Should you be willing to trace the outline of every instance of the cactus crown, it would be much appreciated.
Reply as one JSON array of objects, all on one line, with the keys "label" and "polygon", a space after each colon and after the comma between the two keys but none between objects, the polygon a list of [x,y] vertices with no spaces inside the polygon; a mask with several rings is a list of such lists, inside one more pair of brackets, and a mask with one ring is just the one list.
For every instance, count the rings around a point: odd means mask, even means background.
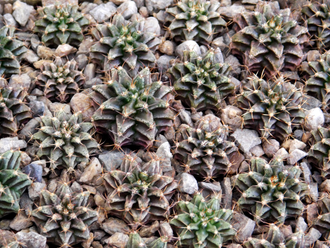
[{"label": "cactus crown", "polygon": [[211,43],[213,39],[214,35],[219,33],[223,30],[226,25],[225,20],[221,18],[220,14],[217,12],[220,6],[220,3],[216,1],[190,0],[180,0],[175,7],[167,8],[166,12],[169,14],[166,20],[169,24],[169,29],[171,37],[172,38],[180,40],[190,40],[199,41],[203,43]]},{"label": "cactus crown", "polygon": [[55,169],[60,165],[69,169],[70,173],[79,162],[88,162],[90,155],[97,150],[99,146],[95,139],[91,138],[90,131],[93,127],[92,123],[87,122],[83,122],[81,113],[69,114],[62,111],[57,112],[54,117],[42,116],[41,119],[41,126],[38,132],[32,135],[32,139],[40,142],[38,145],[38,151],[37,156],[41,157],[46,156],[51,162],[50,168]]},{"label": "cactus crown", "polygon": [[251,161],[251,169],[249,173],[244,173],[237,176],[236,185],[242,193],[241,197],[239,198],[238,203],[241,209],[249,211],[255,216],[256,221],[275,221],[284,222],[289,217],[296,217],[301,214],[304,206],[301,199],[308,187],[300,178],[301,171],[299,167],[295,166],[286,168],[281,160],[275,159],[269,163],[265,160],[261,158],[253,158]]},{"label": "cactus crown", "polygon": [[286,82],[282,76],[267,81],[254,75],[255,76],[250,77],[249,82],[244,87],[241,94],[237,100],[240,107],[246,110],[243,116],[245,126],[254,128],[258,128],[261,132],[262,137],[267,138],[272,135],[281,139],[285,139],[291,133],[294,126],[301,124],[305,116],[302,106],[303,100],[303,93],[289,82]]},{"label": "cactus crown", "polygon": [[184,51],[184,62],[177,63],[173,67],[169,69],[169,73],[172,75],[174,82],[174,88],[178,95],[187,106],[196,109],[197,111],[211,108],[217,110],[220,108],[220,104],[223,99],[234,90],[234,85],[229,78],[230,68],[228,64],[224,64],[217,62],[215,51],[211,50],[202,56],[197,56],[194,52]]},{"label": "cactus crown", "polygon": [[83,39],[83,29],[90,24],[89,23],[88,19],[84,17],[82,13],[79,12],[77,5],[64,4],[66,5],[54,5],[41,8],[38,9],[39,14],[40,18],[35,22],[35,32],[42,34],[42,41],[47,45],[55,45],[68,44],[78,46]]},{"label": "cactus crown", "polygon": [[221,247],[223,243],[233,238],[236,232],[229,222],[232,216],[232,210],[220,208],[220,196],[217,195],[208,201],[205,200],[201,193],[197,193],[191,201],[180,201],[177,206],[178,214],[173,217],[170,222],[173,226],[177,227],[179,232],[179,245],[186,245],[190,247],[199,248],[209,247],[214,248]]},{"label": "cactus crown", "polygon": [[78,67],[76,61],[72,60],[65,63],[63,61],[60,57],[57,57],[54,62],[51,63],[47,62],[43,64],[41,70],[42,72],[38,75],[36,83],[43,91],[45,96],[52,101],[57,100],[61,102],[67,102],[75,93],[79,92],[80,88],[85,82],[84,77],[81,71],[78,71]]},{"label": "cactus crown", "polygon": [[126,70],[121,67],[111,70],[111,79],[105,84],[101,85],[97,85],[93,87],[94,92],[91,96],[99,107],[93,116],[93,120],[96,126],[100,129],[109,132],[116,146],[122,146],[130,144],[134,144],[139,146],[146,147],[151,145],[155,139],[156,134],[172,126],[172,121],[174,117],[174,113],[169,107],[169,100],[171,96],[171,87],[165,85],[160,81],[154,81],[148,68],[143,69],[137,76],[132,79],[128,74]]}]

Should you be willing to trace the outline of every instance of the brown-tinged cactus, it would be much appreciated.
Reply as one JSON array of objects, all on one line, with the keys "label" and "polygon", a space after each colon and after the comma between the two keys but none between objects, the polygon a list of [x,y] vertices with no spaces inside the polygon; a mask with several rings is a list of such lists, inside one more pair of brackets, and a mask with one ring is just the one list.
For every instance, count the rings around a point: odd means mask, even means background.
[{"label": "brown-tinged cactus", "polygon": [[29,176],[25,174],[20,170],[21,154],[19,151],[8,151],[0,155],[0,217],[7,213],[18,212],[20,208],[19,201],[22,194],[27,187],[31,185],[32,181],[30,180]]},{"label": "brown-tinged cactus", "polygon": [[145,147],[152,145],[157,134],[172,126],[172,121],[174,117],[174,113],[170,108],[169,100],[173,98],[171,94],[172,88],[159,81],[153,80],[150,70],[147,68],[143,69],[136,77],[131,78],[123,67],[111,70],[110,80],[101,85],[92,86],[94,91],[91,97],[98,107],[93,117],[93,121],[99,131],[105,132],[109,134],[113,140],[115,146],[119,147],[127,145],[135,145]]},{"label": "brown-tinged cactus", "polygon": [[282,223],[289,217],[297,217],[302,214],[304,206],[301,200],[307,191],[308,187],[306,183],[300,177],[302,172],[299,166],[286,167],[281,159],[274,159],[267,163],[267,161],[261,158],[252,158],[250,164],[250,172],[239,174],[236,180],[236,186],[241,193],[241,196],[237,202],[240,208],[249,212],[254,216],[256,221],[268,221],[275,222],[277,221]]},{"label": "brown-tinged cactus", "polygon": [[60,5],[56,4],[54,5],[38,8],[39,18],[35,23],[35,27],[34,31],[42,36],[42,41],[45,45],[50,46],[57,46],[63,44],[69,44],[75,46],[79,46],[83,38],[83,30],[89,25],[89,21],[79,10],[77,5],[72,5],[68,4]]},{"label": "brown-tinged cactus", "polygon": [[111,23],[103,24],[98,24],[96,27],[99,33],[95,35],[98,40],[91,48],[91,58],[100,63],[104,70],[108,70],[116,66],[122,66],[129,71],[135,71],[131,75],[136,74],[140,67],[149,66],[153,66],[156,59],[153,53],[153,51],[160,42],[155,33],[146,32],[142,32],[139,28],[138,22],[132,22],[125,20],[123,16],[117,13],[113,18]]},{"label": "brown-tinged cactus", "polygon": [[38,149],[37,156],[41,158],[45,158],[49,160],[51,170],[55,169],[59,166],[69,169],[69,172],[72,172],[77,164],[81,162],[88,162],[89,158],[99,147],[99,145],[96,140],[91,137],[91,129],[93,128],[93,124],[89,122],[84,122],[82,115],[80,112],[73,114],[65,113],[62,109],[53,116],[42,116],[39,131],[32,135],[32,140],[36,141],[35,144]]},{"label": "brown-tinged cactus", "polygon": [[216,1],[194,0],[179,0],[176,6],[167,8],[166,11],[168,15],[166,19],[166,23],[168,23],[168,29],[170,33],[171,38],[180,41],[189,40],[193,40],[199,42],[208,44],[212,42],[214,35],[216,35],[223,31],[226,26],[226,22],[220,15],[218,11],[220,7],[220,2]]},{"label": "brown-tinged cactus", "polygon": [[229,158],[232,153],[238,150],[234,142],[228,141],[227,138],[228,130],[226,126],[222,125],[220,119],[213,115],[209,114],[209,115],[204,116],[195,123],[192,127],[186,124],[182,124],[177,132],[176,139],[176,148],[174,152],[174,158],[181,162],[182,166],[185,168],[186,172],[204,177],[208,181],[215,178],[219,175],[223,175],[227,173],[231,165]]},{"label": "brown-tinged cactus", "polygon": [[44,95],[52,101],[68,102],[74,94],[79,92],[81,86],[85,83],[85,79],[83,73],[78,70],[78,66],[75,60],[65,62],[59,57],[57,57],[54,62],[45,62],[41,67],[41,72],[38,76],[36,82],[38,86],[44,93]]},{"label": "brown-tinged cactus", "polygon": [[191,201],[179,201],[177,205],[177,213],[170,221],[171,225],[177,227],[179,238],[178,243],[180,247],[209,248],[215,248],[222,247],[223,243],[233,239],[236,234],[236,231],[230,223],[233,211],[228,209],[223,209],[220,207],[221,199],[219,195],[214,196],[210,200],[206,201],[201,193],[197,193]]},{"label": "brown-tinged cactus", "polygon": [[153,241],[149,242],[145,242],[138,233],[134,231],[130,233],[128,241],[126,244],[125,248],[167,248],[167,244],[168,240],[164,236],[157,239]]},{"label": "brown-tinged cactus", "polygon": [[318,215],[316,219],[314,219],[313,224],[318,230],[320,230],[326,240],[329,240],[330,238],[330,195],[328,194],[323,194],[318,202],[319,215]]},{"label": "brown-tinged cactus", "polygon": [[40,195],[40,202],[32,212],[32,219],[38,227],[41,235],[46,236],[48,242],[57,244],[61,247],[66,248],[72,247],[72,245],[76,244],[89,239],[90,237],[90,233],[89,226],[98,219],[98,212],[88,207],[88,199],[91,194],[87,191],[79,193],[73,192],[68,183],[60,183],[55,193],[47,190],[43,190]]},{"label": "brown-tinged cactus", "polygon": [[162,159],[153,153],[138,154],[130,154],[125,156],[122,163],[119,168],[112,170],[104,175],[104,184],[107,192],[106,203],[106,207],[111,213],[123,218],[127,222],[135,229],[153,219],[164,219],[169,214],[170,204],[170,200],[177,186],[177,184],[172,175],[167,175],[162,172]]},{"label": "brown-tinged cactus", "polygon": [[303,16],[302,16],[308,29],[308,31],[311,36],[312,41],[315,41],[318,49],[328,49],[330,46],[330,0],[322,0],[320,1],[309,1],[303,6],[302,10]]},{"label": "brown-tinged cactus", "polygon": [[201,56],[199,56],[191,51],[184,51],[183,62],[177,63],[170,68],[168,72],[170,73],[174,82],[174,88],[177,94],[177,96],[186,106],[198,110],[196,111],[210,109],[219,110],[221,102],[226,96],[234,91],[235,84],[230,80],[229,76],[231,68],[227,63],[219,63],[216,58],[216,55],[213,49]]},{"label": "brown-tinged cactus", "polygon": [[249,78],[248,83],[244,86],[240,95],[238,96],[237,101],[239,107],[246,111],[243,115],[244,126],[250,128],[255,128],[260,131],[262,137],[267,138],[271,136],[274,136],[282,140],[292,133],[293,128],[300,125],[306,116],[302,107],[304,98],[302,90],[297,88],[289,82],[286,82],[283,76],[267,80],[260,78],[254,75]]},{"label": "brown-tinged cactus", "polygon": [[231,47],[232,53],[241,56],[248,70],[252,72],[260,72],[264,71],[267,77],[273,76],[277,74],[281,71],[294,71],[301,64],[303,55],[303,44],[308,41],[307,28],[301,26],[292,18],[290,9],[286,9],[280,10],[279,4],[273,4],[259,1],[254,12],[243,12],[235,18],[237,33],[232,36],[232,40]]},{"label": "brown-tinged cactus", "polygon": [[1,85],[0,86],[0,136],[16,136],[21,124],[25,122],[32,117],[31,110],[24,102],[27,92],[22,89],[13,89],[12,87],[8,87],[6,83]]}]

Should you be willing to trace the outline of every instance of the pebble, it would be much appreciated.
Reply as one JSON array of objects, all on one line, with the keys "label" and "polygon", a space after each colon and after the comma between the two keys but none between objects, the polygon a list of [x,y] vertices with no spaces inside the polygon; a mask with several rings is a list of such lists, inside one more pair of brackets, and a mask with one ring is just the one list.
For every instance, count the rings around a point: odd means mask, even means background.
[{"label": "pebble", "polygon": [[[161,29],[158,20],[154,17],[148,17],[144,22],[143,28],[143,32],[148,33],[152,33],[158,36],[160,35]],[[170,53],[169,55],[171,55]]]},{"label": "pebble", "polygon": [[307,145],[303,142],[299,140],[295,139],[290,139],[286,141],[282,144],[282,148],[283,146],[287,151],[288,149],[290,154],[293,150],[298,149],[303,150],[306,146]]},{"label": "pebble", "polygon": [[88,81],[94,78],[95,76],[96,65],[91,63],[92,64],[88,64],[85,69],[84,72],[85,80]]},{"label": "pebble", "polygon": [[42,182],[42,173],[43,167],[41,165],[34,163],[32,163],[22,168],[22,170],[25,174],[30,175],[28,176],[37,182],[40,183]]},{"label": "pebble", "polygon": [[15,19],[21,26],[25,26],[28,21],[30,17],[30,15],[34,10],[33,6],[32,6],[20,1],[16,1],[13,6],[13,15]]},{"label": "pebble", "polygon": [[101,163],[105,168],[109,172],[118,168],[121,164],[125,156],[125,153],[118,151],[112,150],[114,151],[111,151],[105,152],[99,155],[99,159]]},{"label": "pebble", "polygon": [[122,220],[115,218],[109,217],[105,222],[101,224],[103,230],[108,233],[110,234],[114,234],[118,232],[123,233],[129,233],[130,229],[128,225]]},{"label": "pebble", "polygon": [[276,139],[270,139],[263,142],[263,149],[266,155],[270,158],[272,158],[275,153],[279,150],[280,144]]},{"label": "pebble", "polygon": [[173,55],[175,47],[175,46],[174,42],[167,40],[166,40],[160,44],[159,47],[159,51],[162,53],[169,55]]},{"label": "pebble", "polygon": [[318,186],[318,184],[316,183],[311,183],[308,185],[309,187],[308,197],[313,201],[311,202],[317,202],[319,197]]},{"label": "pebble", "polygon": [[177,46],[175,51],[177,56],[179,56],[182,61],[183,59],[183,52],[186,51],[192,51],[196,53],[197,55],[201,55],[201,51],[199,46],[195,41],[189,40],[187,41],[186,41]]},{"label": "pebble", "polygon": [[317,240],[321,238],[322,234],[316,229],[312,227],[309,231],[305,236],[305,247],[313,247],[313,245]]},{"label": "pebble", "polygon": [[85,37],[83,41],[81,43],[77,52],[77,54],[88,54],[90,50],[90,48],[94,43],[93,39],[91,38],[93,37],[88,36],[86,37]]},{"label": "pebble", "polygon": [[5,24],[9,26],[17,27],[17,23],[13,16],[11,14],[7,13],[8,14],[4,14],[3,16]]},{"label": "pebble", "polygon": [[228,169],[227,173],[230,174],[236,174],[238,170],[245,158],[244,155],[239,152],[235,152],[231,154],[229,159],[230,159],[231,166]]},{"label": "pebble", "polygon": [[84,68],[87,66],[88,62],[88,56],[87,58],[86,54],[79,54],[75,59],[77,63],[79,71],[80,70],[86,69]]},{"label": "pebble", "polygon": [[167,221],[161,221],[160,224],[160,234],[161,236],[165,236],[169,238],[170,240],[173,236],[173,231],[170,225]]},{"label": "pebble", "polygon": [[91,99],[86,94],[80,93],[76,93],[72,98],[70,102],[70,105],[73,111],[73,112],[77,112],[81,111],[83,118],[86,121],[90,121],[95,111],[94,110],[93,103]]},{"label": "pebble", "polygon": [[238,144],[241,150],[245,153],[249,152],[251,148],[257,145],[261,144],[261,140],[259,136],[257,131],[253,130],[245,129],[238,129],[231,135],[234,137]]},{"label": "pebble", "polygon": [[36,69],[41,69],[42,66],[46,63],[51,63],[54,61],[50,60],[41,60],[34,62],[33,65]]},{"label": "pebble", "polygon": [[274,154],[274,158],[278,158],[283,160],[288,158],[289,157],[289,153],[287,152],[285,148],[281,148]]},{"label": "pebble", "polygon": [[12,4],[8,3],[4,4],[4,14],[8,13],[11,14],[12,14],[13,10],[13,8]]},{"label": "pebble", "polygon": [[12,75],[9,82],[8,86],[13,88],[14,89],[21,89],[23,88],[28,91],[30,89],[31,85],[31,78],[27,75],[29,74],[23,74],[19,75]]},{"label": "pebble", "polygon": [[209,183],[205,182],[199,182],[198,184],[199,188],[201,191],[204,198],[206,198],[212,196],[212,195],[220,193],[221,195],[221,191],[222,191],[220,183],[218,182]]},{"label": "pebble", "polygon": [[71,111],[70,106],[71,105],[62,103],[56,102],[52,103],[49,103],[48,109],[49,107],[49,109],[52,113],[53,114],[57,113],[59,111],[63,111],[68,114],[71,114]]},{"label": "pebble", "polygon": [[28,228],[33,225],[33,224],[30,218],[26,216],[26,214],[22,211],[20,211],[15,217],[10,224],[10,228],[16,231],[20,231],[24,229]]},{"label": "pebble", "polygon": [[50,48],[45,46],[39,45],[37,48],[37,53],[40,58],[48,60],[52,60],[55,54],[55,51],[54,50]]},{"label": "pebble", "polygon": [[330,179],[326,179],[320,186],[320,190],[323,192],[327,192],[330,193]]},{"label": "pebble", "polygon": [[231,126],[231,128],[236,129],[240,127],[242,123],[241,114],[242,116],[242,110],[237,107],[231,105],[227,105],[223,110],[222,108],[221,116],[221,120],[227,125]]},{"label": "pebble", "polygon": [[126,245],[129,239],[129,236],[125,234],[118,232],[116,232],[109,238],[105,241],[110,247],[115,246],[113,247],[119,248],[126,247]]},{"label": "pebble", "polygon": [[299,217],[297,220],[296,225],[296,231],[299,231],[300,230],[304,232],[307,230],[308,226],[303,217]]},{"label": "pebble", "polygon": [[32,64],[35,62],[36,62],[40,59],[39,58],[35,52],[33,50],[29,49],[22,55],[22,59],[23,59]]},{"label": "pebble", "polygon": [[171,147],[168,141],[167,141],[163,143],[162,143],[157,150],[156,154],[160,160],[160,165],[162,169],[163,172],[170,171],[172,170],[171,164],[171,160],[173,157],[172,153],[171,152]]},{"label": "pebble", "polygon": [[21,231],[17,233],[16,232],[16,237],[19,242],[25,243],[26,246],[30,248],[45,248],[46,246],[47,238],[35,232],[31,232]]},{"label": "pebble", "polygon": [[312,175],[307,163],[303,162],[299,164],[301,165],[299,166],[301,166],[304,177],[304,181],[308,184],[310,184],[312,181]]},{"label": "pebble", "polygon": [[318,206],[317,203],[310,203],[312,204],[308,204],[307,207],[306,211],[307,223],[311,226],[316,218],[319,216],[318,210]]},{"label": "pebble", "polygon": [[231,209],[232,203],[232,187],[231,182],[229,177],[225,177],[221,183],[222,193],[222,197],[223,195],[222,201],[223,207],[227,209]]},{"label": "pebble", "polygon": [[116,13],[117,9],[116,5],[114,3],[110,2],[107,2],[109,3],[99,5],[95,8],[90,11],[89,13],[96,21],[100,23],[105,21],[109,19]]},{"label": "pebble", "polygon": [[300,150],[300,149],[296,149],[292,151],[289,155],[287,159],[287,163],[290,165],[293,165],[308,155],[306,152]]},{"label": "pebble", "polygon": [[34,201],[35,200],[39,199],[40,195],[41,192],[47,188],[46,183],[44,182],[38,183],[40,182],[35,182],[31,184],[28,188],[28,192],[30,199]]},{"label": "pebble", "polygon": [[79,182],[84,183],[88,183],[92,182],[94,176],[99,175],[101,175],[102,171],[102,167],[101,164],[97,158],[92,158],[90,163],[85,169],[79,180]]},{"label": "pebble", "polygon": [[29,104],[29,106],[33,114],[33,118],[34,117],[42,116],[45,110],[45,104],[41,101],[31,101]]},{"label": "pebble", "polygon": [[136,3],[133,1],[126,1],[120,5],[117,10],[117,12],[121,14],[125,19],[128,19],[132,17],[132,15],[138,13],[138,11]]},{"label": "pebble", "polygon": [[233,213],[232,222],[233,223],[232,225],[234,229],[238,230],[236,235],[235,236],[235,241],[240,243],[245,241],[246,240],[250,237],[251,237],[255,227],[256,222],[252,220],[244,215],[237,212],[235,212]]},{"label": "pebble", "polygon": [[63,45],[59,45],[55,51],[55,56],[57,56],[62,57],[67,56],[72,53],[76,52],[77,50],[76,48],[68,44],[61,44]]},{"label": "pebble", "polygon": [[6,137],[8,138],[4,138],[0,139],[0,154],[4,153],[10,150],[19,150],[27,147],[27,144],[25,140],[19,140],[18,137]]},{"label": "pebble", "polygon": [[257,145],[250,149],[250,151],[254,156],[259,157],[260,157],[265,154],[261,146],[262,145]]},{"label": "pebble", "polygon": [[164,74],[171,66],[171,61],[175,59],[175,58],[176,57],[167,55],[163,55],[159,57],[156,62],[157,66],[159,71]]},{"label": "pebble", "polygon": [[232,75],[238,78],[239,78],[239,77],[241,73],[241,64],[240,64],[238,59],[234,56],[233,55],[229,55],[229,56],[225,58],[225,63],[229,64],[231,66],[232,70]]},{"label": "pebble", "polygon": [[65,4],[78,5],[79,4],[78,0],[55,0],[57,1],[51,0],[42,0],[42,5],[44,6],[48,6],[56,4],[54,3],[61,5],[61,4]]},{"label": "pebble", "polygon": [[160,10],[164,10],[174,2],[173,0],[161,0],[163,1],[155,0],[145,0],[145,5],[147,8],[149,12],[149,13],[156,12]]},{"label": "pebble", "polygon": [[305,129],[309,131],[314,130],[316,130],[318,127],[323,125],[325,121],[324,115],[323,111],[319,108],[313,108],[313,109],[306,111],[306,115],[305,119],[304,124]]},{"label": "pebble", "polygon": [[235,5],[221,7],[218,9],[218,13],[228,18],[233,19],[236,15],[246,11],[245,7],[241,5],[239,5],[233,4]]},{"label": "pebble", "polygon": [[140,236],[143,237],[149,237],[153,235],[155,233],[156,233],[159,228],[159,223],[158,221],[154,221],[152,224],[141,228],[139,231]]},{"label": "pebble", "polygon": [[117,5],[119,5],[129,0],[112,0],[110,1]]},{"label": "pebble", "polygon": [[194,194],[197,190],[198,192],[198,184],[196,179],[190,174],[186,173],[182,173],[178,178],[179,185],[178,190],[183,193],[192,194]]},{"label": "pebble", "polygon": [[148,18],[149,14],[147,8],[143,6],[143,8],[142,6],[139,10],[139,14],[145,18]]}]

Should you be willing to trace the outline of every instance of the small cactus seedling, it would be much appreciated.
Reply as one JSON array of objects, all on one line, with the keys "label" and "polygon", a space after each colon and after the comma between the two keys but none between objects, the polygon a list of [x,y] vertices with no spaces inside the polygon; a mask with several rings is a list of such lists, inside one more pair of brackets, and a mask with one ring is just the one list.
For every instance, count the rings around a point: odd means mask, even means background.
[{"label": "small cactus seedling", "polygon": [[286,168],[282,160],[274,159],[269,163],[265,160],[261,158],[252,158],[250,164],[251,170],[247,173],[239,174],[236,181],[236,185],[242,194],[238,201],[239,207],[243,210],[249,211],[255,217],[256,221],[269,221],[273,222],[277,221],[282,223],[289,217],[297,217],[302,214],[304,206],[301,200],[308,188],[307,184],[300,178],[301,170],[298,166],[294,166]]},{"label": "small cactus seedling", "polygon": [[87,18],[85,18],[83,14],[79,12],[77,5],[69,5],[71,4],[59,5],[55,4],[55,5],[48,6],[38,9],[39,15],[39,19],[35,23],[35,32],[39,33],[42,37],[42,41],[45,45],[50,46],[57,46],[63,44],[68,44],[76,46],[80,46],[79,45],[83,39],[83,29],[89,25],[89,22]]},{"label": "small cactus seedling", "polygon": [[188,51],[184,51],[184,61],[176,64],[169,69],[169,72],[172,76],[174,83],[174,88],[177,92],[177,96],[185,105],[198,111],[208,109],[219,110],[221,102],[226,96],[234,91],[235,84],[229,79],[230,68],[228,64],[224,64],[216,62],[216,57],[214,51],[211,50],[202,56],[197,56],[194,52]]},{"label": "small cactus seedling", "polygon": [[179,241],[178,242],[180,246],[188,247],[201,248],[207,247],[208,248],[216,248],[221,247],[227,241],[232,240],[236,233],[230,223],[232,215],[232,210],[226,209],[222,209],[220,206],[220,196],[217,195],[208,201],[205,200],[201,193],[197,193],[191,201],[180,201],[177,206],[178,214],[173,217],[170,222],[172,225],[178,228]]},{"label": "small cactus seedling", "polygon": [[226,23],[224,19],[223,20],[218,12],[220,5],[220,1],[187,0],[181,0],[173,7],[167,8],[166,12],[169,14],[166,19],[171,38],[180,41],[188,40],[192,40],[203,43],[207,44],[212,42],[214,35],[218,34],[226,27]]}]

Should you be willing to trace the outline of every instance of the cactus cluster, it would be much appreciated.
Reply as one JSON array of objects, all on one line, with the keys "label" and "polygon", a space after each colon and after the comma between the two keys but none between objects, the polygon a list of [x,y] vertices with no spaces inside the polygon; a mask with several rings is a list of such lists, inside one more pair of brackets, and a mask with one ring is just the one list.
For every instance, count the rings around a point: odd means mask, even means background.
[{"label": "cactus cluster", "polygon": [[98,212],[88,207],[88,200],[90,193],[86,191],[79,193],[73,192],[68,183],[64,182],[58,186],[56,192],[51,192],[47,190],[42,190],[40,197],[40,202],[31,214],[33,220],[39,228],[41,234],[47,237],[48,242],[57,244],[61,247],[66,248],[72,247],[72,245],[82,242],[90,238],[90,233],[89,226],[98,219]]},{"label": "cactus cluster", "polygon": [[254,12],[242,12],[235,20],[237,29],[237,33],[232,36],[232,41],[231,45],[232,53],[241,56],[248,70],[252,72],[260,72],[264,71],[267,77],[273,76],[277,74],[281,71],[293,71],[301,64],[303,53],[303,44],[308,41],[307,28],[301,26],[292,18],[290,9],[286,9],[280,10],[279,4],[276,1],[274,4],[261,2],[258,3]]},{"label": "cactus cluster", "polygon": [[241,174],[239,174],[236,180],[236,186],[241,193],[241,196],[238,201],[238,204],[241,209],[250,212],[258,222],[263,221],[269,221],[273,222],[277,221],[282,223],[289,217],[297,217],[302,213],[304,206],[301,200],[308,188],[307,184],[300,178],[301,170],[298,166],[286,167],[281,159],[274,159],[267,163],[267,161],[262,158],[252,158],[250,164],[250,172]]},{"label": "cactus cluster", "polygon": [[187,172],[201,176],[208,181],[215,178],[220,174],[226,174],[231,165],[229,158],[232,153],[238,150],[234,143],[227,140],[228,129],[222,125],[220,119],[212,115],[206,115],[197,121],[193,127],[183,123],[179,128],[176,137],[176,148],[174,152],[174,157],[180,162]]},{"label": "cactus cluster", "polygon": [[246,111],[243,115],[244,126],[251,128],[257,128],[261,133],[262,137],[266,138],[273,136],[282,140],[292,133],[293,128],[300,125],[303,121],[305,117],[305,113],[302,108],[303,100],[303,93],[301,89],[297,89],[294,85],[289,82],[286,82],[283,76],[266,81],[266,80],[254,75],[249,78],[248,83],[243,88],[241,93],[237,99],[238,104],[242,109]]},{"label": "cactus cluster", "polygon": [[220,2],[216,1],[192,0],[179,0],[176,6],[167,8],[166,11],[169,14],[166,19],[171,38],[179,41],[186,40],[192,40],[208,44],[212,42],[214,36],[220,33],[226,26],[226,21],[222,18],[218,12],[220,6]]},{"label": "cactus cluster", "polygon": [[46,62],[42,65],[41,69],[41,73],[38,75],[36,83],[43,92],[46,97],[52,101],[66,102],[70,100],[73,95],[79,92],[81,86],[84,84],[85,80],[82,72],[78,70],[78,66],[75,60],[65,62],[59,57],[57,57],[54,62]]},{"label": "cactus cluster", "polygon": [[123,218],[135,228],[136,228],[153,219],[163,219],[169,214],[170,204],[170,199],[177,187],[177,183],[172,176],[166,175],[162,172],[162,165],[161,160],[156,154],[148,153],[143,156],[131,155],[129,154],[125,156],[122,163],[119,168],[112,170],[104,175],[104,183],[107,194],[107,210],[114,214]]},{"label": "cactus cluster", "polygon": [[330,195],[328,194],[324,194],[318,202],[319,213],[318,217],[314,220],[313,225],[319,230],[320,230],[326,240],[329,240],[330,238]]},{"label": "cactus cluster", "polygon": [[80,112],[73,114],[67,113],[63,110],[59,110],[54,116],[42,116],[39,131],[32,135],[32,139],[35,143],[38,149],[37,156],[41,158],[46,157],[50,163],[50,169],[54,170],[59,166],[61,166],[69,169],[69,172],[72,172],[77,164],[81,162],[88,162],[89,158],[99,147],[99,145],[96,140],[92,138],[90,131],[93,127],[92,123],[87,122],[83,122],[81,113]]},{"label": "cactus cluster", "polygon": [[236,231],[230,223],[232,216],[232,210],[226,209],[222,209],[220,206],[220,198],[219,194],[206,201],[201,193],[196,193],[191,201],[179,201],[177,205],[177,214],[171,219],[170,223],[176,228],[177,226],[179,238],[178,244],[189,247],[200,248],[213,248],[222,247],[223,243],[233,239],[236,234]]},{"label": "cactus cluster", "polygon": [[0,155],[0,216],[13,212],[18,212],[20,209],[19,200],[22,194],[27,187],[32,183],[28,175],[24,174],[20,169],[21,153],[17,151],[8,151]]},{"label": "cactus cluster", "polygon": [[91,96],[94,102],[97,104],[98,108],[93,116],[93,121],[97,128],[108,133],[112,138],[115,145],[119,147],[127,145],[135,145],[145,147],[152,145],[155,138],[158,133],[172,126],[172,121],[174,117],[174,113],[170,108],[171,88],[160,81],[153,80],[149,67],[144,69],[135,77],[132,79],[124,68],[120,67],[117,69],[112,69],[110,79],[105,84],[93,86],[94,93]]},{"label": "cactus cluster", "polygon": [[202,56],[199,56],[193,52],[189,51],[184,51],[184,55],[183,62],[177,63],[168,70],[173,79],[174,84],[174,88],[177,94],[177,96],[186,106],[197,110],[198,111],[208,109],[219,110],[221,102],[227,95],[233,92],[235,85],[229,78],[230,66],[217,60],[214,50],[210,50]]},{"label": "cactus cluster", "polygon": [[117,13],[113,18],[111,23],[97,25],[98,33],[94,35],[99,38],[99,41],[94,44],[91,48],[91,58],[100,63],[105,70],[109,70],[115,66],[122,66],[129,71],[137,72],[140,67],[145,66],[153,66],[156,60],[155,56],[152,52],[160,42],[155,33],[142,32],[139,28],[138,22],[132,22],[125,20],[123,16]]},{"label": "cactus cluster", "polygon": [[62,5],[55,4],[55,5],[48,6],[38,9],[39,19],[35,23],[35,27],[34,32],[39,33],[42,37],[42,41],[45,45],[50,46],[57,46],[63,44],[68,44],[78,46],[84,37],[83,32],[84,28],[89,25],[89,21],[79,10],[77,5],[72,5],[68,4]]}]

